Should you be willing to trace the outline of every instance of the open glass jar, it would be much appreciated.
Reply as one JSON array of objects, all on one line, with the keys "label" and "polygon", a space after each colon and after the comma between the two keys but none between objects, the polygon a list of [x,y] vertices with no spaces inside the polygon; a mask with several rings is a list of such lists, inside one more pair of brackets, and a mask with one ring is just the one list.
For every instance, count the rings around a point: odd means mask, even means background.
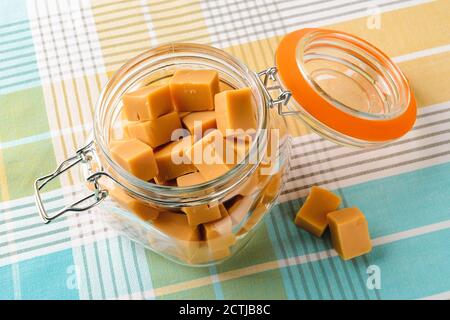
[{"label": "open glass jar", "polygon": [[[223,261],[244,247],[264,217],[276,202],[281,189],[283,178],[288,170],[290,139],[282,117],[293,116],[304,122],[317,133],[338,143],[359,147],[372,147],[382,145],[398,138],[410,130],[415,121],[416,109],[414,99],[404,76],[388,57],[365,41],[344,33],[318,29],[302,29],[285,36],[276,51],[276,66],[258,73],[251,72],[243,63],[221,50],[202,45],[178,43],[161,45],[130,60],[114,74],[102,91],[95,110],[92,141],[63,163],[53,173],[35,180],[36,201],[42,220],[48,222],[69,211],[83,211],[99,204],[100,210],[94,210],[115,229],[157,253],[179,263],[194,266],[212,265]],[[258,127],[251,146],[242,161],[225,174],[208,182],[189,187],[159,185],[138,179],[119,166],[112,158],[109,149],[110,140],[120,137],[122,95],[140,87],[165,82],[180,68],[187,69],[212,69],[217,71],[222,84],[233,88],[250,87],[256,108]],[[51,180],[78,163],[91,194],[53,215],[47,214],[40,197],[40,190]],[[206,207],[217,207],[226,212],[220,220],[221,230],[212,238],[205,239],[203,229],[193,230],[187,229],[182,210]]]}]

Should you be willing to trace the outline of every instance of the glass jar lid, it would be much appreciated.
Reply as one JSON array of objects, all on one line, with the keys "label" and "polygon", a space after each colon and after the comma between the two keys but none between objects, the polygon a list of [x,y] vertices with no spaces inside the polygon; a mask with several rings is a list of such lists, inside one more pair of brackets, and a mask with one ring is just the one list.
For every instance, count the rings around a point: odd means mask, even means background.
[{"label": "glass jar lid", "polygon": [[411,129],[416,119],[416,103],[408,82],[402,72],[386,54],[367,42],[347,33],[323,29],[301,29],[286,35],[277,48],[276,55],[277,78],[282,88],[290,92],[293,101],[288,106],[290,113],[295,113],[315,131],[329,139],[345,144],[364,147],[383,144],[401,137]]}]

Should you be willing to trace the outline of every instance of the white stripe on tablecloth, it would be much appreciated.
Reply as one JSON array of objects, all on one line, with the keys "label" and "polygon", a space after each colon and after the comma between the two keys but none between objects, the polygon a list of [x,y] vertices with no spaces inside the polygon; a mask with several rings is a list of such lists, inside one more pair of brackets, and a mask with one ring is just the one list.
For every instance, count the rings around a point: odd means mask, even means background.
[{"label": "white stripe on tablecloth", "polygon": [[448,292],[443,292],[435,295],[429,296],[419,299],[420,300],[450,300],[450,291],[446,291]]},{"label": "white stripe on tablecloth", "polygon": [[149,39],[152,46],[156,46],[158,43],[156,34],[154,30],[150,13],[147,1],[145,0],[140,0],[140,4],[141,4],[144,17],[148,30],[149,35]]},{"label": "white stripe on tablecloth", "polygon": [[422,58],[430,56],[448,52],[450,51],[450,44],[440,46],[427,49],[413,52],[403,55],[392,58],[392,60],[396,63],[400,63],[408,61]]}]

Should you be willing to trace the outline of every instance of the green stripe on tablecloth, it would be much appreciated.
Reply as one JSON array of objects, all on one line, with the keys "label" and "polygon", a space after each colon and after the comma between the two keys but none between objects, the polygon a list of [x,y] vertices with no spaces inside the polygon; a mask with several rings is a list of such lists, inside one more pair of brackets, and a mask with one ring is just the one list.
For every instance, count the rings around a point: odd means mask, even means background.
[{"label": "green stripe on tablecloth", "polygon": [[267,230],[263,222],[261,226],[257,231],[247,247],[243,249],[240,253],[221,264],[217,266],[217,271],[221,273],[225,272],[239,268],[242,268],[260,263],[276,260],[276,256],[270,240],[268,234]]},{"label": "green stripe on tablecloth", "polygon": [[3,95],[0,95],[0,118],[3,124],[7,123],[12,125],[0,125],[0,142],[4,143],[8,141],[15,140],[47,132],[49,131],[48,119],[47,118],[43,94],[41,86],[19,91]]},{"label": "green stripe on tablecloth", "polygon": [[260,273],[254,274],[236,279],[226,281],[221,283],[223,290],[225,299],[285,299],[287,298],[281,274],[279,270],[270,270]]},{"label": "green stripe on tablecloth", "polygon": [[154,289],[162,287],[187,281],[191,280],[210,276],[208,268],[193,268],[174,264],[174,263],[148,250],[147,251],[147,258],[150,271],[153,274],[158,273],[159,277],[153,279],[153,285]]},{"label": "green stripe on tablecloth", "polygon": [[159,299],[187,299],[185,300],[198,299],[208,300],[216,298],[215,297],[214,290],[212,285],[207,285],[209,286],[205,286],[175,293],[162,296],[158,297],[155,298]]},{"label": "green stripe on tablecloth", "polygon": [[[6,174],[10,199],[14,199],[32,195],[34,192],[32,182],[29,177],[37,177],[42,176],[51,172],[56,168],[56,164],[53,145],[50,139],[34,143],[22,145],[2,150],[3,156],[4,166]],[[60,187],[59,181],[55,180],[47,185],[45,191],[49,191]]]}]

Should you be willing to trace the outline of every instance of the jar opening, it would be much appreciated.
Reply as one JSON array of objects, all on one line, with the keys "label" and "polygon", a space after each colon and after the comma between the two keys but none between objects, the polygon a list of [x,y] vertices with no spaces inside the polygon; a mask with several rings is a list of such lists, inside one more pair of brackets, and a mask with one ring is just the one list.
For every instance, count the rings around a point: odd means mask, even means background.
[{"label": "jar opening", "polygon": [[296,58],[298,67],[303,76],[316,91],[326,100],[343,111],[359,118],[375,120],[383,120],[396,118],[408,108],[410,96],[405,78],[397,67],[383,53],[366,43],[354,37],[341,33],[324,30],[318,30],[300,40],[296,49]]},{"label": "jar opening", "polygon": [[283,90],[289,90],[292,97],[288,106],[291,114],[295,114],[315,132],[332,141],[349,146],[360,147],[377,147],[399,138],[408,132],[414,124],[416,117],[416,102],[405,77],[389,57],[372,45],[360,38],[338,31],[313,28],[305,28],[289,33],[281,40],[276,53],[276,64],[279,75],[278,79]]},{"label": "jar opening", "polygon": [[[218,198],[226,193],[238,184],[256,169],[257,165],[248,163],[248,158],[256,153],[260,154],[265,148],[266,138],[264,131],[267,125],[267,112],[264,98],[259,87],[256,74],[248,69],[245,65],[227,53],[215,48],[203,45],[182,43],[175,43],[156,47],[130,60],[117,71],[108,82],[104,88],[97,103],[94,118],[94,137],[100,154],[105,160],[105,169],[110,171],[137,197],[163,205],[167,203],[179,202],[180,206],[188,203],[195,205],[211,201],[211,194]],[[122,168],[112,159],[108,145],[110,140],[120,127],[122,102],[121,98],[125,93],[146,85],[160,83],[171,77],[175,71],[180,68],[189,69],[212,69],[217,71],[222,82],[237,88],[244,87],[251,87],[256,107],[258,127],[254,140],[246,157],[226,174],[208,182],[189,187],[178,187],[159,185],[138,179]]]}]

